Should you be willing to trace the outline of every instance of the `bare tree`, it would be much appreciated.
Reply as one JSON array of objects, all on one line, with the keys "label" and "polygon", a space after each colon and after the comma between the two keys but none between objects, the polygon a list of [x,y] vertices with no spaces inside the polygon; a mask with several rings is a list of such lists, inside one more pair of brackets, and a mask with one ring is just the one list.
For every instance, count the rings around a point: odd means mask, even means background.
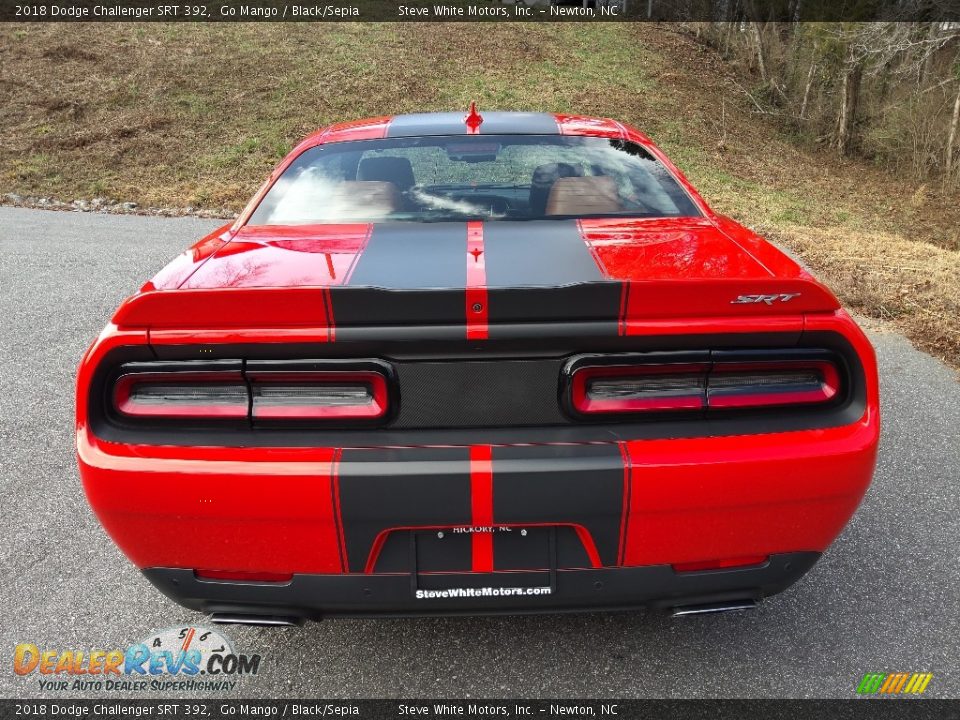
[{"label": "bare tree", "polygon": [[[898,0],[888,8],[889,21],[801,23],[788,21],[778,9],[762,15],[771,4],[754,0],[712,0],[715,20],[687,30],[698,33],[699,41],[713,45],[725,56],[753,69],[767,91],[754,93],[741,86],[756,111],[789,124],[798,137],[811,142],[829,142],[840,155],[859,155],[897,172],[909,171],[922,181],[936,174],[960,185],[960,22],[900,22],[897,17],[915,10],[918,3],[933,7],[947,0]],[[795,20],[805,8],[804,0],[785,0],[779,7]]]},{"label": "bare tree", "polygon": [[[960,79],[958,77],[956,97],[953,106],[952,118],[949,127],[948,136],[946,144],[944,173],[946,182],[952,181],[954,168],[953,157],[953,151],[958,129],[958,124],[960,124]],[[960,64],[960,54],[958,54],[958,64]]]},{"label": "bare tree", "polygon": [[854,138],[854,129],[859,102],[861,81],[863,73],[863,61],[857,56],[855,52],[851,52],[846,62],[842,80],[842,88],[835,143],[840,155],[845,155],[850,151],[850,147]]},{"label": "bare tree", "polygon": [[749,24],[755,48],[758,66],[760,71],[762,80],[766,84],[769,80],[767,72],[762,36],[760,30],[762,23],[756,22],[750,22]]},{"label": "bare tree", "polygon": [[815,61],[810,63],[810,65],[804,90],[803,97],[799,113],[799,119],[804,120],[810,94],[814,79],[817,66]]}]

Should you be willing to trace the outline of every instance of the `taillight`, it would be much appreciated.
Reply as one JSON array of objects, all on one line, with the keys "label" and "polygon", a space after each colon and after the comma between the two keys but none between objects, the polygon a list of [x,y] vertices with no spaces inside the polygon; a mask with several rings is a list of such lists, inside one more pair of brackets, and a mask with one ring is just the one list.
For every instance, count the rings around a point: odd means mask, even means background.
[{"label": "taillight", "polygon": [[188,419],[216,421],[230,419],[259,422],[306,422],[335,423],[341,421],[380,421],[386,417],[390,408],[390,366],[377,360],[349,361],[332,360],[328,361],[240,361],[133,363],[122,366],[112,389],[112,405],[120,417],[143,420]]},{"label": "taillight", "polygon": [[384,375],[374,372],[329,371],[325,372],[254,372],[247,374],[251,384],[252,400],[252,418],[257,419],[340,419],[375,419],[383,417],[387,410],[387,383]]},{"label": "taillight", "polygon": [[710,408],[737,408],[822,403],[832,400],[839,393],[840,377],[836,366],[828,360],[783,362],[768,361],[737,363],[716,363],[711,370],[708,382],[707,403]]},{"label": "taillight", "polygon": [[248,394],[247,387],[240,372],[222,371],[198,371],[194,372],[146,372],[121,375],[114,385],[114,405],[121,414],[132,417],[151,418],[245,418],[248,413]]},{"label": "taillight", "polygon": [[841,373],[833,359],[812,358],[730,361],[732,353],[724,352],[720,362],[658,362],[642,357],[635,362],[620,364],[613,358],[581,358],[572,362],[569,371],[569,403],[574,413],[584,415],[627,414],[666,411],[682,412],[803,405],[826,404],[837,398],[841,390]]},{"label": "taillight", "polygon": [[585,367],[575,372],[572,378],[572,403],[575,410],[582,413],[626,413],[633,412],[701,409],[704,404],[707,365],[702,364],[667,364],[643,366],[607,366]]}]

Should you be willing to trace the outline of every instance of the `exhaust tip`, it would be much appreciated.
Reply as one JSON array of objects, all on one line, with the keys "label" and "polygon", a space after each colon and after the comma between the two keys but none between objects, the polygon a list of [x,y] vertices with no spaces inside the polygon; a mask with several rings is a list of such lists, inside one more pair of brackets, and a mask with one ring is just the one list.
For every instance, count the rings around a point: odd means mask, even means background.
[{"label": "exhaust tip", "polygon": [[673,607],[670,611],[670,616],[676,617],[731,612],[741,612],[753,610],[757,607],[757,601],[750,599],[705,604]]},{"label": "exhaust tip", "polygon": [[264,615],[227,613],[214,613],[211,617],[211,623],[218,625],[240,625],[272,627],[299,626],[303,624],[303,618],[292,616]]}]

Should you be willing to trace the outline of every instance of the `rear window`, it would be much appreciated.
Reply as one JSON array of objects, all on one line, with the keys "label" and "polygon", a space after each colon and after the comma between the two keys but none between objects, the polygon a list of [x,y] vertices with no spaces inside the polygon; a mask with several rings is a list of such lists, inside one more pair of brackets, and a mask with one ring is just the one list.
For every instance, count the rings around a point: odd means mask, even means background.
[{"label": "rear window", "polygon": [[617,139],[559,136],[484,136],[480,135],[390,139],[329,144],[311,148],[297,158],[271,188],[248,222],[255,225],[361,222],[561,219],[593,217],[669,217],[701,215],[691,199],[664,166],[639,145]]}]

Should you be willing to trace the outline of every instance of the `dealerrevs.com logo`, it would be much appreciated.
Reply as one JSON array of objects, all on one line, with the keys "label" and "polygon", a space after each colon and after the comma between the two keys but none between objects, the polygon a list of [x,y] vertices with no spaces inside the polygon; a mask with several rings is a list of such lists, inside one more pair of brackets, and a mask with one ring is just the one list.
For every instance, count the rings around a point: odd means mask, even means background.
[{"label": "dealerrevs.com logo", "polygon": [[199,627],[183,627],[156,632],[124,649],[46,649],[32,643],[19,643],[14,650],[13,669],[17,675],[36,678],[41,691],[226,691],[234,689],[240,676],[257,675],[261,660],[260,655],[238,654],[232,643],[221,631]]}]

